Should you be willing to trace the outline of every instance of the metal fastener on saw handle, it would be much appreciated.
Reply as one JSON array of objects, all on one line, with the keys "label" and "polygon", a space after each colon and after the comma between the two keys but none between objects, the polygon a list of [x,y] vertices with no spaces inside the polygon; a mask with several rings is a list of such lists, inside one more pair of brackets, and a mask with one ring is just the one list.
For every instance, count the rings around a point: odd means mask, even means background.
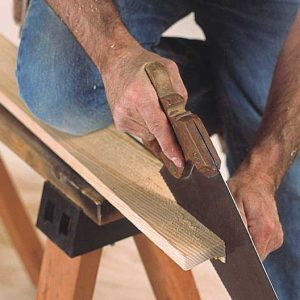
[{"label": "metal fastener on saw handle", "polygon": [[[160,62],[154,62],[145,65],[145,70],[151,82],[155,89],[162,108],[166,115],[173,129],[178,142],[182,150],[185,160],[185,165],[183,168],[179,168],[161,152],[159,155],[169,172],[176,178],[188,177],[194,167],[200,172],[207,177],[211,177],[217,174],[220,167],[220,159],[201,120],[197,115],[185,110],[185,102],[182,96],[175,92],[166,68]],[[151,151],[151,144],[145,144]]]}]

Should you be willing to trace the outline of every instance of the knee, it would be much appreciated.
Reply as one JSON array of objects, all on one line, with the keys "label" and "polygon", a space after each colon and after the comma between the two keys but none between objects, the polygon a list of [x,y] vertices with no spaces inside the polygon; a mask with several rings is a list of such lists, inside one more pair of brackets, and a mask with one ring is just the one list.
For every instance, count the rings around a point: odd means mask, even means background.
[{"label": "knee", "polygon": [[293,0],[289,1],[285,0],[280,1],[276,0],[266,1],[268,2],[256,3],[252,3],[252,1],[247,1],[249,5],[245,6],[241,3],[237,5],[243,6],[243,8],[248,10],[251,15],[251,12],[255,22],[253,26],[256,24],[260,27],[263,33],[265,29],[267,34],[274,29],[279,35],[281,31],[286,32],[289,28],[291,24],[294,20],[298,10],[300,2],[300,0]]},{"label": "knee", "polygon": [[20,95],[23,99],[32,113],[39,119],[45,123],[61,131],[76,135],[82,135],[109,125],[112,120],[105,96],[103,84],[98,70],[66,27],[48,6],[42,1],[30,1],[30,5],[23,28],[19,50],[16,73],[18,82]]},{"label": "knee", "polygon": [[112,118],[105,96],[104,89],[101,85],[94,83],[83,86],[75,86],[72,82],[62,78],[57,74],[53,74],[48,76],[38,71],[39,67],[35,68],[32,64],[28,64],[21,67],[17,72],[17,77],[20,95],[33,115],[46,124],[60,131],[74,135],[83,135],[96,130],[106,127],[112,123]]},{"label": "knee", "polygon": [[[83,135],[95,130],[105,127],[112,123],[112,117],[107,103],[103,84],[97,69],[77,45],[72,46],[60,51],[61,55],[54,55],[59,49],[59,45],[55,43],[51,45],[41,45],[34,50],[31,41],[32,36],[28,33],[25,40],[21,40],[16,73],[20,95],[33,115],[48,125],[64,132],[75,135]],[[48,47],[48,51],[43,51]]]}]

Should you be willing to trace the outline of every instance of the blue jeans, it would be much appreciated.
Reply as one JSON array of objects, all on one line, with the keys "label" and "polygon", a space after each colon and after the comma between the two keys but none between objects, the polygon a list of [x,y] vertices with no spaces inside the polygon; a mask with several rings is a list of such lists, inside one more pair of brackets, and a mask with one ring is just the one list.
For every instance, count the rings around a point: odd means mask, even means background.
[{"label": "blue jeans", "polygon": [[[221,129],[224,134],[228,150],[228,166],[231,173],[235,170],[246,155],[254,140],[257,129],[261,121],[278,55],[298,9],[298,1],[225,0],[116,0],[115,2],[125,25],[142,46],[161,55],[172,59],[178,64],[181,75],[189,93],[188,108],[199,115],[211,134]],[[17,67],[17,72],[20,94],[33,114],[47,124],[57,129],[71,134],[80,135],[111,125],[112,119],[106,99],[101,76],[95,66],[62,22],[42,0],[31,0],[23,29]],[[284,244],[280,249],[270,255],[265,262],[265,266],[280,299],[287,300],[300,300],[300,158],[298,157],[287,173],[277,193],[279,213],[285,236]],[[171,25],[192,11],[195,13],[195,19],[205,32],[206,38],[205,42],[175,38],[161,38],[161,34]]]}]

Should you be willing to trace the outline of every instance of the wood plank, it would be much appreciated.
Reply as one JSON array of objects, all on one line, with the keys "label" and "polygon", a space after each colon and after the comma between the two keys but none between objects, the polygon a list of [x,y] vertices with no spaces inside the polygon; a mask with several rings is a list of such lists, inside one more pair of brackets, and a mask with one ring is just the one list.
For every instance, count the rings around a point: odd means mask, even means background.
[{"label": "wood plank", "polygon": [[71,200],[78,206],[82,208],[86,215],[89,216],[97,225],[104,224],[124,217],[116,210],[91,186],[60,158],[44,144],[10,113],[2,106],[0,108],[0,140],[5,144],[36,171],[40,175],[45,179],[51,182],[56,188],[60,190]]},{"label": "wood plank", "polygon": [[48,239],[46,244],[37,291],[36,294],[36,300],[91,300],[93,296],[94,290],[101,254],[101,249],[91,252],[75,258],[70,258]]},{"label": "wood plank", "polygon": [[82,137],[76,137],[65,134],[48,127],[37,120],[32,116],[18,96],[14,74],[16,55],[16,49],[2,37],[0,41],[1,52],[0,57],[0,103],[8,110],[51,149],[79,174],[151,240],[184,269],[189,269],[202,262],[212,258],[225,257],[225,243],[178,205],[159,173],[162,164],[132,138],[115,130],[113,126],[107,128]]},{"label": "wood plank", "polygon": [[9,176],[4,164],[0,157],[0,216],[4,224],[10,238],[23,263],[28,274],[34,284],[37,284],[39,276],[41,261],[42,263],[43,250],[42,245],[38,237],[34,227],[24,207],[13,183]]},{"label": "wood plank", "polygon": [[155,295],[158,300],[170,299],[175,300],[200,300],[200,298],[193,275],[191,271],[184,271],[176,264],[161,250],[146,237],[142,233],[134,237],[135,242],[142,260]]}]

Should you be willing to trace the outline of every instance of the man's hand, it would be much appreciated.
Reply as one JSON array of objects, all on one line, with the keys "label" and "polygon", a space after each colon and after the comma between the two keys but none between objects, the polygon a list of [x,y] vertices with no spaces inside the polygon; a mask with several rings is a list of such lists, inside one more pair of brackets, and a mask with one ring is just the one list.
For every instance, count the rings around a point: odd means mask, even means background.
[{"label": "man's hand", "polygon": [[237,204],[244,221],[249,231],[258,252],[262,260],[266,258],[268,254],[277,249],[283,244],[283,233],[277,210],[275,196],[275,187],[271,180],[267,175],[258,173],[251,172],[248,168],[241,167],[228,182],[230,190],[235,198]]},{"label": "man's hand", "polygon": [[165,155],[179,167],[183,165],[183,157],[172,130],[165,115],[160,106],[157,95],[144,69],[145,64],[152,62],[160,62],[167,68],[175,91],[181,95],[187,101],[187,92],[179,74],[177,66],[173,61],[163,58],[142,48],[135,44],[135,45],[113,61],[110,61],[108,69],[102,72],[102,76],[104,83],[107,97],[112,113],[116,128],[120,130],[137,136],[141,138],[145,141],[157,140],[158,144]]},{"label": "man's hand", "polygon": [[145,63],[158,61],[167,68],[175,91],[187,100],[187,92],[180,77],[178,69],[175,63],[143,49],[128,31],[119,17],[118,12],[112,0],[46,0],[50,6],[66,24],[100,71],[103,79],[108,100],[116,126],[120,130],[140,137],[146,141],[156,141],[152,145],[152,151],[157,152],[161,151],[179,167],[183,165],[183,158],[171,128],[166,117],[160,107],[156,93],[144,70]]}]

